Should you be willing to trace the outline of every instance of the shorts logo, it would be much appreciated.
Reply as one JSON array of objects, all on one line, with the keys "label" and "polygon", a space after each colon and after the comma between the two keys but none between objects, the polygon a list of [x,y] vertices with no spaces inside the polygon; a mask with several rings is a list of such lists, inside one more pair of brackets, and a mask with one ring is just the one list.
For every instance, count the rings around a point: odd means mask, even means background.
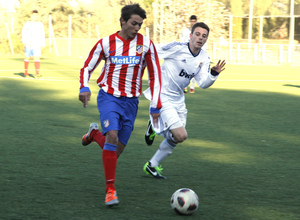
[{"label": "shorts logo", "polygon": [[109,120],[108,119],[103,122],[104,126],[104,127],[108,127],[109,125]]},{"label": "shorts logo", "polygon": [[143,45],[137,45],[136,47],[136,51],[139,55],[140,54],[143,52]]},{"label": "shorts logo", "polygon": [[141,57],[139,56],[111,56],[111,61],[112,63],[117,65],[128,64],[128,65],[133,64],[135,65],[140,63]]},{"label": "shorts logo", "polygon": [[165,122],[165,128],[169,127],[168,126],[167,122]]}]

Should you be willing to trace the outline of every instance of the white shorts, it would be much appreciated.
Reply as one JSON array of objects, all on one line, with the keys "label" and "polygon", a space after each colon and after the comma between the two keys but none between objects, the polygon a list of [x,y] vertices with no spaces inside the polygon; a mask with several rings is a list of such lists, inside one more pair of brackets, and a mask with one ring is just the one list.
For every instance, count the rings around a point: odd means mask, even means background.
[{"label": "white shorts", "polygon": [[25,57],[30,57],[35,56],[40,57],[41,55],[41,47],[34,47],[30,48],[26,47],[25,50]]},{"label": "white shorts", "polygon": [[[167,131],[175,129],[183,126],[184,128],[186,125],[187,115],[187,111],[185,103],[180,104],[182,105],[174,105],[170,104],[164,105],[163,106],[160,112],[159,123],[159,124],[158,128],[157,128],[153,126],[153,128],[157,134],[164,136],[164,135]],[[152,126],[153,125],[153,121],[152,117],[150,117],[152,122]]]}]

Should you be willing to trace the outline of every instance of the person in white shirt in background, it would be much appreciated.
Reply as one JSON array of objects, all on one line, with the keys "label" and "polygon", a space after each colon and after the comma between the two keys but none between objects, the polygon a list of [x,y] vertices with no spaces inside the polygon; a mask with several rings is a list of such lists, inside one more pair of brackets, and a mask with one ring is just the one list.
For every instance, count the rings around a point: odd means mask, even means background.
[{"label": "person in white shirt in background", "polygon": [[25,78],[29,77],[28,69],[30,58],[34,58],[34,64],[36,72],[36,78],[40,78],[41,77],[40,70],[40,64],[41,50],[45,45],[45,34],[44,27],[42,22],[38,20],[38,11],[33,9],[31,17],[31,20],[26,22],[22,29],[22,43],[24,44],[25,48],[25,53],[24,66],[25,70],[24,75]]},{"label": "person in white shirt in background", "polygon": [[[145,140],[148,145],[152,145],[156,134],[163,136],[164,138],[155,154],[144,166],[144,172],[151,175],[156,178],[167,179],[161,173],[162,169],[159,165],[164,159],[170,155],[177,144],[185,141],[187,137],[186,125],[187,111],[185,101],[184,88],[188,86],[193,77],[199,86],[204,89],[208,88],[215,82],[218,77],[219,73],[223,71],[226,63],[225,60],[219,60],[216,65],[210,68],[210,58],[206,51],[201,49],[208,39],[209,32],[209,28],[204,22],[200,22],[193,25],[190,37],[190,41],[183,43],[175,41],[167,44],[156,45],[157,52],[160,59],[164,59],[164,62],[161,66],[162,85],[161,96],[162,107],[160,113],[158,124],[152,124],[153,119],[150,115],[147,131],[145,135]],[[147,99],[151,100],[151,93],[149,88],[143,93]]]},{"label": "person in white shirt in background", "polygon": [[[189,20],[190,22],[190,27],[187,27],[183,29],[181,38],[181,42],[189,42],[190,38],[191,30],[193,26],[197,21],[197,16],[195,15],[191,15]],[[195,93],[195,81],[196,80],[192,79],[190,85],[190,90],[189,92],[191,93]],[[184,92],[187,93],[188,91],[188,87],[184,88]]]}]

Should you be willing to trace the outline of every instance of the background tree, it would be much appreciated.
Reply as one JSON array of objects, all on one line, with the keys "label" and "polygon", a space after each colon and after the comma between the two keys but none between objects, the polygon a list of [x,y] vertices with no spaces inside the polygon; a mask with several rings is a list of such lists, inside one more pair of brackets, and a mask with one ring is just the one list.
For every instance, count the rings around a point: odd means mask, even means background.
[{"label": "background tree", "polygon": [[[258,0],[253,0],[253,16],[290,16],[290,0],[266,0],[262,1]],[[277,17],[271,18],[263,18],[263,24],[264,30],[263,37],[269,39],[287,39],[289,30],[289,18]],[[248,38],[248,28],[249,22],[248,18],[244,18],[242,24],[235,21],[234,22],[233,32],[239,27],[236,26],[242,25],[242,38]],[[240,16],[236,13],[236,9],[231,6],[238,4],[238,0],[218,0],[223,3],[233,16]],[[253,38],[258,38],[259,32],[259,27],[260,23],[259,18],[253,18]],[[242,5],[243,15],[246,16],[249,14],[250,0],[241,0]],[[300,40],[300,18],[295,18],[295,39]],[[300,0],[294,0],[294,15],[300,15]],[[234,37],[235,39],[235,32]]]},{"label": "background tree", "polygon": [[241,16],[239,17],[233,17],[233,38],[236,39],[241,39],[243,35],[243,31],[242,26],[243,21],[242,16],[244,15],[243,6],[243,2],[239,0],[232,0],[230,3],[230,10],[232,15],[235,16]]},{"label": "background tree", "polygon": [[[94,39],[101,38],[120,30],[120,24],[119,20],[121,7],[128,3],[130,0],[95,0],[91,1],[75,0],[61,0],[57,1],[49,0],[11,0],[8,2],[17,2],[19,3],[15,13],[9,11],[0,3],[0,47],[1,51],[9,52],[9,47],[7,31],[8,26],[15,51],[23,53],[23,46],[21,42],[21,31],[24,24],[30,17],[32,10],[37,9],[45,28],[46,36],[49,36],[49,15],[51,15],[54,33],[57,38],[68,38],[68,25],[69,15],[72,15],[72,38],[90,38]],[[217,40],[221,36],[228,37],[228,15],[239,16],[246,16],[243,18],[235,17],[233,21],[233,39],[248,38],[248,27],[249,21],[246,17],[249,13],[249,6],[250,0],[134,0],[138,3],[147,11],[147,18],[144,23],[140,32],[145,35],[147,26],[150,32],[150,37],[157,43],[160,38],[165,42],[173,40],[179,40],[182,29],[186,26],[191,14],[196,14],[200,21],[206,22],[211,28],[210,42]],[[253,16],[260,16],[281,15],[288,16],[290,13],[290,0],[253,0]],[[289,18],[272,17],[274,18],[264,18],[264,32],[263,37],[267,39],[287,39],[289,31]],[[253,38],[257,38],[259,34],[259,18],[253,18]],[[295,18],[295,39],[300,40],[300,18]],[[295,15],[300,15],[300,0],[294,0],[295,6]],[[163,17],[160,16],[160,6],[162,2]],[[154,39],[154,33],[157,33],[157,39]],[[153,30],[155,23],[157,30]],[[159,12],[154,16],[155,11]],[[152,7],[153,2],[156,6]]]},{"label": "background tree", "polygon": [[[203,0],[167,0],[169,1],[161,0],[155,0],[155,6],[153,10],[158,12],[155,18],[158,28],[159,37],[163,42],[167,42],[175,40],[179,40],[182,32],[183,28],[187,26],[189,21],[189,17],[194,14],[198,17],[198,21],[202,21],[206,23],[210,28],[210,36],[209,40],[212,41],[218,40],[220,36],[226,36],[225,27],[228,23],[228,11],[225,9],[224,4],[217,1],[209,0],[211,1]],[[160,12],[164,12],[161,14]]]}]

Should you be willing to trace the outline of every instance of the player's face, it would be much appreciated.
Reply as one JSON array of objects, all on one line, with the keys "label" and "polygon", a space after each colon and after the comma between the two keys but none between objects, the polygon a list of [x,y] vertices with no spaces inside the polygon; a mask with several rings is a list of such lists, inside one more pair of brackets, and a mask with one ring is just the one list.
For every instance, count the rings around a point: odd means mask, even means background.
[{"label": "player's face", "polygon": [[37,21],[38,19],[38,14],[36,13],[32,13],[31,18],[32,21]]},{"label": "player's face", "polygon": [[126,40],[130,39],[135,37],[140,29],[143,23],[143,18],[142,18],[138,15],[132,15],[130,19],[126,22],[122,19],[121,20],[122,27],[121,30],[120,35]]},{"label": "player's face", "polygon": [[190,22],[190,28],[194,27],[192,26],[198,21],[196,19],[191,19]]},{"label": "player's face", "polygon": [[198,26],[190,36],[190,47],[194,53],[194,50],[199,52],[202,47],[206,42],[208,38],[208,31],[206,29],[199,27]]}]

